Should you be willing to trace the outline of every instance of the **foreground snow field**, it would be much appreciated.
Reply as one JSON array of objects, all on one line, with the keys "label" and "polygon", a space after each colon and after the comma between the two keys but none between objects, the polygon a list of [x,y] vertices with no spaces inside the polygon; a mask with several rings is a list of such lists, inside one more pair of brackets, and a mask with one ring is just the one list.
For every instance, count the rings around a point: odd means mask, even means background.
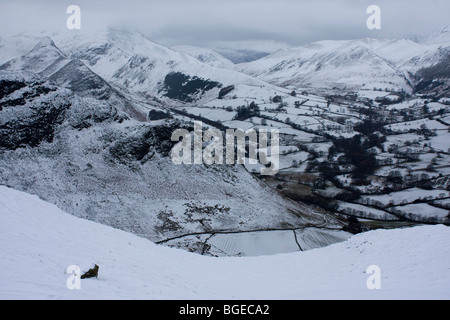
[{"label": "foreground snow field", "polygon": [[[373,231],[355,236],[344,242],[324,248],[303,252],[244,258],[215,258],[202,256],[184,251],[156,245],[148,240],[102,225],[69,215],[36,197],[1,186],[0,191],[0,299],[450,299],[450,229],[444,226],[423,226],[406,229]],[[81,290],[69,290],[66,285],[69,274],[65,273],[68,266],[77,265],[85,272],[95,264],[100,266],[98,279],[81,280]],[[371,290],[367,289],[367,280],[371,275],[365,271],[373,264],[381,268],[381,290]]]}]

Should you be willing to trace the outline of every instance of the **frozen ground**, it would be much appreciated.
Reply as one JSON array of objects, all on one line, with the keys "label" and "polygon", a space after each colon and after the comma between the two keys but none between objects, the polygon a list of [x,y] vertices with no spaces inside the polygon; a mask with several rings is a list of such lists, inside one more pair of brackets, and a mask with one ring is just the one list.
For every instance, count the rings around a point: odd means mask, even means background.
[{"label": "frozen ground", "polygon": [[[150,241],[112,228],[72,216],[33,196],[0,186],[0,213],[2,222],[0,226],[0,283],[0,299],[450,299],[450,229],[442,225],[417,227],[408,229],[380,230],[358,235],[345,242],[324,248],[302,252],[245,258],[212,258],[156,245]],[[78,265],[82,271],[86,271],[96,263],[100,266],[98,279],[81,280],[81,290],[69,290],[66,285],[69,274],[64,273],[69,265]],[[379,266],[381,271],[381,290],[371,290],[367,289],[367,281],[371,275],[365,272],[371,264]]]}]

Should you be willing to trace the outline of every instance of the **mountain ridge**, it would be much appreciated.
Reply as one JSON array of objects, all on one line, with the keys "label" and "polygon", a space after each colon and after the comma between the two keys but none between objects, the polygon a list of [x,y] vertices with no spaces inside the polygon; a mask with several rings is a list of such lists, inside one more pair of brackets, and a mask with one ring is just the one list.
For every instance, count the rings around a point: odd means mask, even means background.
[{"label": "mountain ridge", "polygon": [[[403,74],[416,75],[420,69],[429,68],[444,61],[446,57],[439,54],[439,50],[450,46],[449,42],[432,42],[417,43],[410,40],[387,40],[369,39],[343,40],[330,40],[314,42],[301,47],[282,49],[264,58],[248,63],[238,65],[238,70],[274,84],[282,86],[313,87],[321,87],[331,89],[335,87],[345,88],[349,91],[357,91],[365,84],[389,83],[385,85],[395,90],[415,91]],[[440,34],[447,35],[449,30],[445,29]],[[341,72],[340,67],[347,64],[347,68]]]}]

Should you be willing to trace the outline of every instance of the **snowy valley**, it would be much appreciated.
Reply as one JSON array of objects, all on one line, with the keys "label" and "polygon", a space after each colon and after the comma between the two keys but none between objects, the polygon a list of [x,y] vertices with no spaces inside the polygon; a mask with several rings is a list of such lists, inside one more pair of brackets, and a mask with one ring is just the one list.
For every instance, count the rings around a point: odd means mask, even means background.
[{"label": "snowy valley", "polygon": [[[297,48],[284,49],[253,61],[236,64],[212,50],[189,46],[165,47],[136,32],[111,29],[89,33],[81,32],[25,34],[0,39],[0,197],[2,272],[0,298],[212,299],[399,298],[448,298],[449,277],[450,173],[450,31],[448,27],[423,41],[368,39],[318,42]],[[175,165],[169,155],[176,143],[170,137],[176,129],[192,129],[194,120],[203,122],[208,129],[280,130],[279,171],[275,176],[261,176],[261,165]],[[88,270],[95,262],[101,266],[99,281],[83,281],[83,291],[66,290],[64,268],[74,264]],[[383,292],[367,291],[365,270],[371,265],[379,265],[383,271]]]}]

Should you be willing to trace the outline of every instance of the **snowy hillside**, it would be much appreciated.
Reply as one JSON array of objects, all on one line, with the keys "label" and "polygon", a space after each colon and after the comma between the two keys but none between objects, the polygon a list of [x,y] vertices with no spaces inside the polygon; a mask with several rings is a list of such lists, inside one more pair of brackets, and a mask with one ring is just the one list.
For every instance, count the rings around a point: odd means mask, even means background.
[{"label": "snowy hillside", "polygon": [[[450,273],[450,230],[443,226],[424,226],[407,229],[376,231],[358,235],[343,243],[306,252],[247,258],[212,258],[156,245],[149,241],[115,229],[74,217],[33,196],[0,186],[0,253],[2,257],[0,261],[0,299],[248,299],[449,299]],[[99,265],[98,278],[81,280],[81,290],[69,290],[65,284],[70,275],[65,273],[69,266],[78,265],[83,273],[95,264]],[[369,290],[366,284],[371,274],[365,273],[370,265],[378,265],[381,271],[381,290]]]}]

